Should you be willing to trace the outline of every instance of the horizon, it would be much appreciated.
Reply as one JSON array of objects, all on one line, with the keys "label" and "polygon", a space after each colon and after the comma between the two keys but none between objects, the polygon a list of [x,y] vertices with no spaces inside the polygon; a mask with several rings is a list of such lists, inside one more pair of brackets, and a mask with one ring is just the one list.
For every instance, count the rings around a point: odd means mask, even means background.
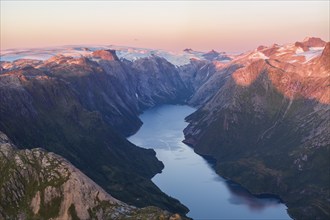
[{"label": "horizon", "polygon": [[296,40],[297,41],[288,42],[281,44],[274,42],[268,45],[260,44],[254,48],[248,49],[250,50],[230,51],[222,51],[211,48],[208,50],[196,50],[192,48],[187,47],[177,51],[158,48],[143,47],[128,45],[122,45],[106,44],[102,45],[92,44],[86,44],[56,45],[49,46],[31,47],[21,47],[4,49],[4,50],[0,49],[0,53],[7,52],[24,50],[36,50],[55,49],[59,49],[61,48],[66,49],[72,47],[84,47],[88,48],[95,47],[110,47],[107,49],[112,49],[116,51],[119,50],[111,47],[116,47],[120,48],[120,47],[129,49],[130,48],[138,49],[143,50],[155,50],[164,51],[170,53],[175,53],[182,52],[186,49],[190,49],[196,52],[200,52],[205,53],[211,52],[213,50],[217,52],[223,52],[228,54],[243,53],[254,50],[259,46],[264,46],[269,47],[275,44],[282,46],[283,45],[289,44],[293,44],[296,42],[302,42],[307,38],[319,38],[326,42],[330,42],[326,40],[317,36],[306,36],[305,38]]},{"label": "horizon", "polygon": [[255,1],[161,1],[152,2],[148,1],[85,1],[81,2],[73,1],[64,2],[8,1],[1,1],[1,51],[20,49],[34,49],[84,45],[117,46],[163,50],[177,52],[189,48],[194,50],[207,52],[212,50],[230,52],[242,52],[252,50],[260,45],[285,44],[301,41],[306,37],[318,37],[327,42],[329,41],[329,1],[269,1],[265,2]]}]

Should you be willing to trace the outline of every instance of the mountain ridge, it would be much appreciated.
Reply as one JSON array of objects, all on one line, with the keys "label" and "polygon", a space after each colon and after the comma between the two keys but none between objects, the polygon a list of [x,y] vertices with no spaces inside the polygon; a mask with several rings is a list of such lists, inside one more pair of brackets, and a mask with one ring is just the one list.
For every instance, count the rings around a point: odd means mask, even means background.
[{"label": "mountain ridge", "polygon": [[[149,75],[143,73],[142,67],[118,60],[89,59],[88,57],[76,58],[61,56],[55,56],[43,62],[18,61],[13,63],[0,74],[0,100],[1,104],[0,115],[0,130],[6,133],[18,147],[27,148],[42,146],[47,150],[60,155],[64,157],[107,191],[120,200],[138,207],[143,207],[149,204],[183,214],[189,211],[178,201],[164,194],[150,179],[163,169],[163,165],[155,156],[155,151],[136,147],[123,137],[135,131],[142,125],[138,115],[142,110],[158,103],[179,101],[186,89],[173,65],[162,59],[151,58],[150,68],[159,70],[154,76],[164,79],[164,84],[159,93],[150,93],[153,85],[149,85],[149,90],[137,87],[135,79],[148,81]],[[163,69],[171,71],[176,80],[168,78],[164,73]],[[131,83],[127,85],[128,78]],[[140,97],[135,96],[137,92]]]},{"label": "mountain ridge", "polygon": [[[330,188],[330,178],[325,175],[317,175],[323,168],[330,167],[328,159],[330,155],[329,119],[330,107],[329,79],[330,69],[326,61],[329,55],[329,41],[322,50],[318,50],[317,55],[308,59],[304,53],[299,51],[300,46],[292,45],[263,47],[251,52],[240,55],[228,65],[240,65],[234,72],[224,71],[230,75],[218,88],[212,97],[194,113],[186,118],[190,125],[184,130],[185,142],[192,146],[197,153],[216,159],[216,172],[232,180],[241,184],[255,194],[269,193],[279,195],[288,207],[288,212],[293,218],[302,219],[324,219],[330,216],[330,208],[328,204]],[[203,86],[213,87],[215,82],[206,82]],[[216,80],[223,81],[224,79],[218,76]]]},{"label": "mountain ridge", "polygon": [[34,219],[38,218],[47,219],[117,219],[155,219],[159,218],[168,219],[175,219],[175,215],[170,214],[155,207],[147,207],[140,209],[126,204],[114,198],[106,192],[99,186],[66,160],[56,154],[47,152],[40,148],[36,148],[29,150],[18,150],[14,144],[9,140],[7,136],[0,132],[0,168],[2,175],[0,179],[0,186],[2,190],[0,196],[0,217],[4,219]]},{"label": "mountain ridge", "polygon": [[[187,119],[190,125],[184,130],[185,142],[192,145],[196,153],[213,157],[217,160],[216,171],[220,174],[241,184],[252,192],[257,194],[266,192],[279,195],[289,207],[289,214],[295,218],[327,217],[329,214],[326,195],[330,192],[326,185],[329,181],[324,175],[316,176],[320,168],[329,165],[324,157],[329,155],[329,137],[327,128],[329,109],[329,70],[330,44],[315,38],[311,38],[297,44],[261,46],[254,50],[233,56],[227,61],[213,59],[213,51],[210,59],[191,58],[189,62],[179,66],[167,61],[166,54],[160,58],[159,53],[151,50],[141,51],[144,55],[137,59],[127,60],[104,48],[97,50],[84,49],[84,54],[74,57],[61,55],[53,56],[45,61],[21,59],[11,62],[1,61],[0,88],[0,129],[8,134],[18,146],[26,147],[43,146],[48,150],[63,155],[111,194],[125,202],[140,207],[147,205],[154,205],[184,215],[188,210],[178,202],[161,193],[157,187],[150,183],[150,178],[162,169],[161,163],[157,161],[154,152],[135,148],[123,138],[133,133],[142,125],[138,115],[144,110],[161,103],[186,103],[200,108]],[[106,161],[109,155],[112,161]],[[126,175],[133,179],[128,181]],[[91,158],[99,158],[97,162]],[[128,191],[123,193],[123,187]],[[87,160],[88,167],[84,166]],[[324,47],[318,47],[321,43]]]}]

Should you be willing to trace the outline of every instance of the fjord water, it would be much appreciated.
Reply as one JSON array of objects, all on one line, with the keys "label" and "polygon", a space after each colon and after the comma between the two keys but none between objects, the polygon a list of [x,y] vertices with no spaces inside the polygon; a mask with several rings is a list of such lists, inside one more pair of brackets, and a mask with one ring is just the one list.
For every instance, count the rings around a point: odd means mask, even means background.
[{"label": "fjord water", "polygon": [[192,148],[181,142],[184,139],[183,130],[188,124],[183,119],[196,109],[187,106],[173,105],[162,105],[146,111],[140,117],[144,124],[137,133],[129,138],[132,143],[145,148],[153,148],[157,154],[157,158],[163,162],[165,167],[162,173],[155,176],[152,180],[162,191],[173,197],[178,199],[191,210],[187,216],[197,219],[290,219],[286,211],[286,206],[275,198],[259,198],[255,197],[238,185],[230,182],[218,176],[210,164],[203,158],[195,153]]}]

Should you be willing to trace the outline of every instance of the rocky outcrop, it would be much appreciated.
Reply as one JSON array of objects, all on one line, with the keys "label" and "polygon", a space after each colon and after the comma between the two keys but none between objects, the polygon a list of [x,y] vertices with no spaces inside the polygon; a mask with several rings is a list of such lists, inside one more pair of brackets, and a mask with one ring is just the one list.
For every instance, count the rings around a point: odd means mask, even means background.
[{"label": "rocky outcrop", "polygon": [[[110,125],[120,133],[127,136],[137,131],[142,123],[138,117],[141,112],[147,108],[154,106],[158,104],[183,102],[191,93],[186,87],[181,78],[175,66],[171,64],[163,58],[155,56],[144,58],[131,62],[125,60],[121,61],[116,58],[115,52],[110,50],[93,51],[93,56],[89,57],[75,58],[60,56],[54,57],[33,68],[44,71],[50,77],[66,81],[76,92],[81,103],[87,110],[100,112],[104,121]],[[115,57],[113,60],[111,56]]]},{"label": "rocky outcrop", "polygon": [[191,60],[190,64],[186,65],[180,67],[180,73],[181,77],[184,81],[189,89],[193,91],[192,95],[191,95],[187,101],[191,105],[197,107],[201,106],[211,99],[218,90],[229,78],[232,73],[240,67],[240,65],[232,64],[228,64],[220,62],[214,61],[213,62],[207,61],[195,60]]},{"label": "rocky outcrop", "polygon": [[[330,191],[330,175],[321,175],[325,167],[330,167],[330,134],[329,130],[330,96],[328,87],[330,70],[327,63],[320,60],[328,59],[324,54],[328,53],[328,46],[322,51],[312,52],[319,55],[309,59],[305,53],[296,53],[296,47],[292,45],[281,46],[274,45],[269,48],[264,47],[252,52],[240,55],[224,68],[236,65],[240,67],[231,73],[229,78],[201,108],[187,118],[190,123],[184,132],[186,138],[185,142],[193,146],[197,153],[215,158],[217,162],[216,171],[223,176],[227,177],[241,184],[255,194],[269,193],[279,195],[287,205],[289,214],[293,217],[299,219],[325,219],[330,217],[329,195]],[[298,58],[300,54],[302,59]]]},{"label": "rocky outcrop", "polygon": [[141,109],[149,108],[159,103],[183,103],[190,95],[192,91],[188,89],[182,80],[176,67],[165,59],[155,56],[151,56],[153,57],[139,59],[132,63],[132,74],[134,77],[133,82],[136,82],[135,87],[135,95],[138,101],[138,103]]},{"label": "rocky outcrop", "polygon": [[51,153],[39,148],[28,150],[18,150],[14,144],[0,131],[0,170],[1,174],[0,181],[0,218],[5,219],[56,219],[60,220],[65,219],[97,219],[101,220],[106,219],[166,219],[175,218],[170,213],[155,207],[148,207],[141,209],[128,205],[114,198],[105,191],[66,160],[58,155]]},{"label": "rocky outcrop", "polygon": [[297,47],[299,47],[303,49],[304,51],[308,51],[310,47],[324,47],[326,43],[326,42],[319,38],[313,37],[308,37],[303,40],[305,41],[300,42],[296,42],[295,45]]},{"label": "rocky outcrop", "polygon": [[[112,195],[129,204],[141,207],[153,205],[175,212],[184,213],[189,211],[176,200],[164,194],[149,180],[164,167],[155,157],[155,151],[137,148],[121,136],[133,134],[141,124],[138,115],[145,109],[158,104],[187,102],[201,108],[186,119],[191,123],[185,130],[186,142],[192,145],[197,153],[213,157],[217,160],[216,170],[220,174],[240,183],[255,194],[272,193],[280,196],[288,206],[290,215],[299,219],[327,219],[330,214],[328,202],[330,181],[328,175],[320,175],[325,167],[329,167],[329,96],[329,44],[315,38],[309,38],[301,42],[285,45],[260,46],[256,50],[238,55],[230,62],[214,60],[217,52],[210,52],[208,60],[192,59],[190,64],[184,66],[176,67],[163,58],[152,56],[131,61],[118,59],[113,51],[103,50],[78,58],[59,55],[44,61],[19,60],[14,62],[1,62],[0,87],[0,127],[20,148],[41,146],[66,158]],[[32,204],[38,204],[40,199],[34,193]],[[188,48],[185,53],[197,53]],[[31,211],[37,212],[37,207]]]},{"label": "rocky outcrop", "polygon": [[232,60],[229,56],[225,55],[227,54],[223,52],[220,53],[214,50],[212,50],[202,55],[202,57],[203,57],[207,60],[212,61],[216,61],[214,60],[220,61],[224,60],[228,61]]},{"label": "rocky outcrop", "polygon": [[119,59],[116,54],[114,50],[97,50],[92,53],[92,57],[98,58],[103,60],[114,61],[118,61]]},{"label": "rocky outcrop", "polygon": [[44,62],[22,68],[18,65],[10,67],[0,75],[0,130],[4,131],[19,148],[32,148],[39,146],[64,157],[112,195],[124,202],[140,207],[154,205],[174,212],[185,213],[189,210],[176,200],[162,193],[159,189],[150,179],[162,170],[163,165],[155,156],[155,152],[137,147],[126,140],[120,133],[128,134],[138,129],[141,123],[138,117],[140,110],[133,79],[130,84],[126,82],[127,77],[132,77],[129,65],[115,60],[100,60],[94,61],[86,57],[76,58],[60,56],[56,56]]}]

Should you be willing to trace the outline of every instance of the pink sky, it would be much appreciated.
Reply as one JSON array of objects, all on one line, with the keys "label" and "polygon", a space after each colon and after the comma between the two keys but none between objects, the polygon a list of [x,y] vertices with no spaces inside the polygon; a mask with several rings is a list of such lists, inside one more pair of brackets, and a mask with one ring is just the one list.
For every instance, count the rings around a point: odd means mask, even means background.
[{"label": "pink sky", "polygon": [[286,43],[302,40],[307,36],[317,36],[329,42],[329,1],[178,1],[70,1],[1,1],[1,50],[13,48],[45,47],[49,46],[91,44],[102,45],[118,45],[165,49],[175,51],[191,48],[197,50],[207,51],[213,49],[220,51],[241,51],[253,49],[261,44],[268,45],[275,43]]}]

